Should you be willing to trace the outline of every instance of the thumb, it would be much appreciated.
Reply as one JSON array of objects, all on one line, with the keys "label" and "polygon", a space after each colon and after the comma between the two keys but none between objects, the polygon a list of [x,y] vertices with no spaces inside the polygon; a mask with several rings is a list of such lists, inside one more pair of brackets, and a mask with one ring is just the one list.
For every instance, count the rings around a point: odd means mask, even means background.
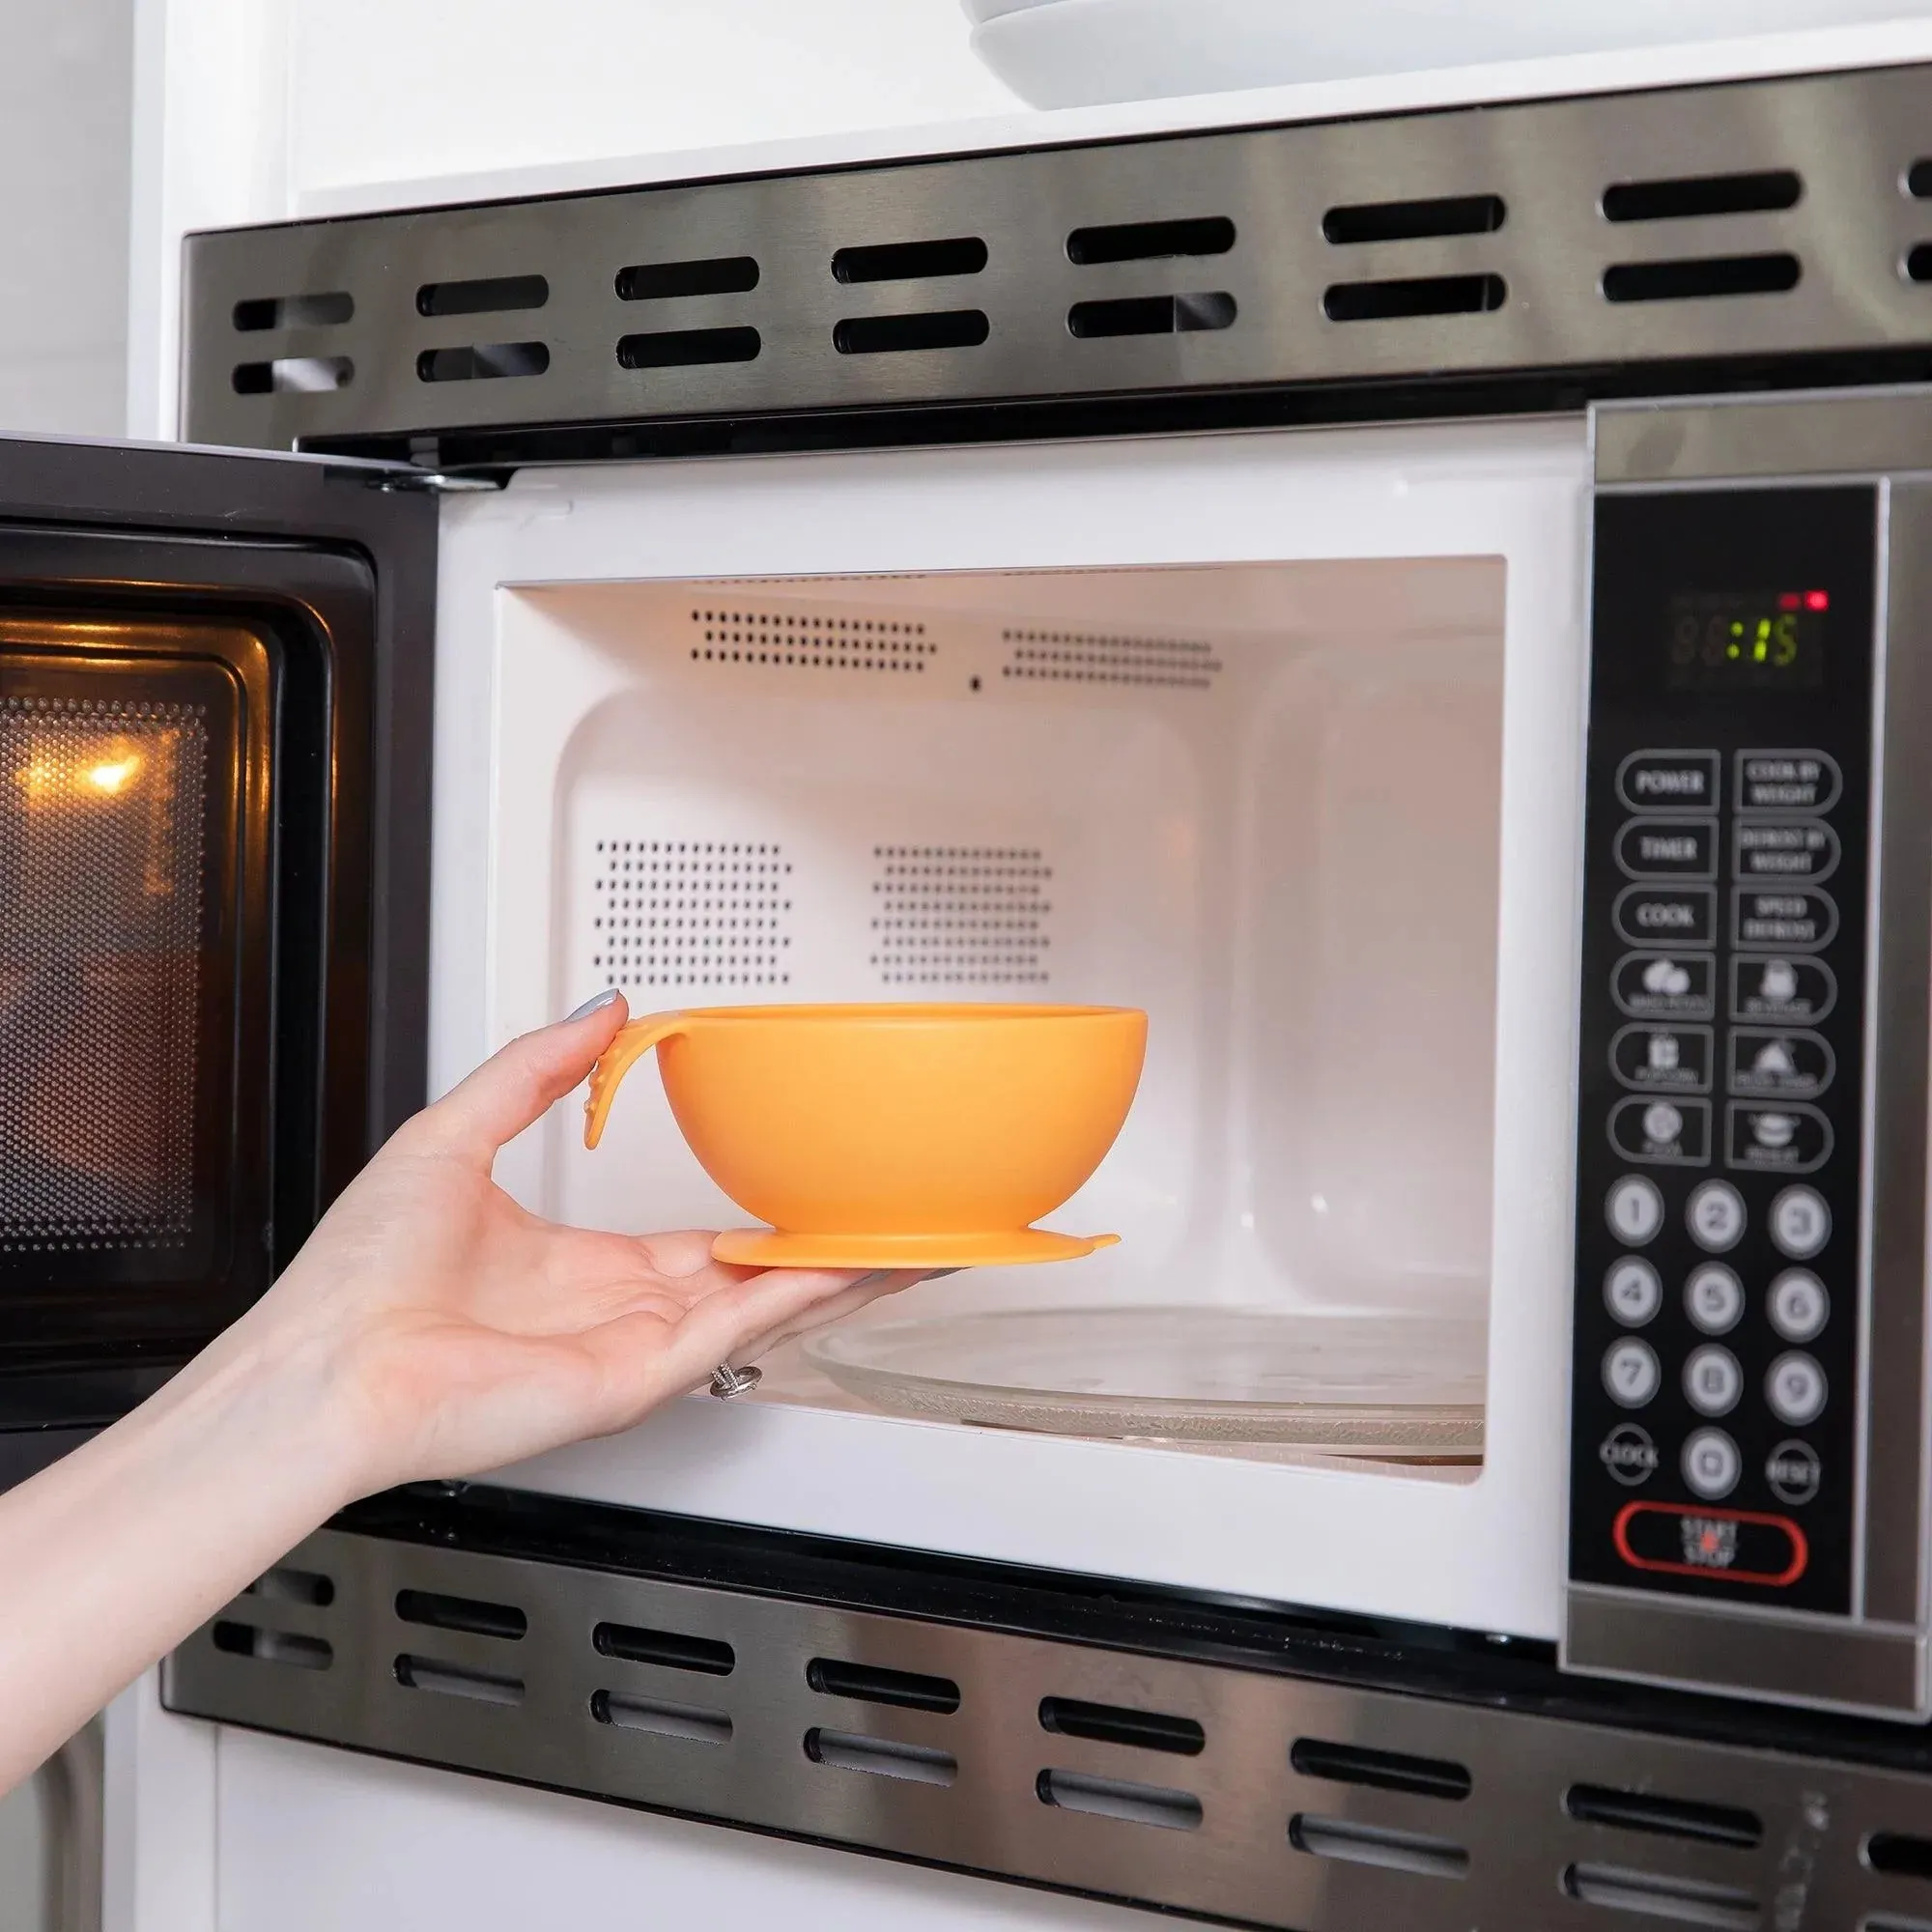
[{"label": "thumb", "polygon": [[563,1020],[513,1039],[440,1099],[407,1122],[392,1139],[391,1146],[404,1152],[453,1157],[487,1173],[498,1149],[540,1118],[554,1102],[582,1083],[627,1018],[629,1009],[621,993],[611,988]]}]

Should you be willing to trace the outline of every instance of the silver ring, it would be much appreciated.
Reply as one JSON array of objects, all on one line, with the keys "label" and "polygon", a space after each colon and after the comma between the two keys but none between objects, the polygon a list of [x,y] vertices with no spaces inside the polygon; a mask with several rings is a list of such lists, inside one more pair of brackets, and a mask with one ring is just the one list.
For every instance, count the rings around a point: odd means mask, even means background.
[{"label": "silver ring", "polygon": [[742,1369],[735,1369],[728,1363],[723,1363],[714,1370],[709,1384],[709,1393],[717,1399],[727,1401],[753,1391],[762,1382],[762,1371],[754,1365],[749,1365]]}]

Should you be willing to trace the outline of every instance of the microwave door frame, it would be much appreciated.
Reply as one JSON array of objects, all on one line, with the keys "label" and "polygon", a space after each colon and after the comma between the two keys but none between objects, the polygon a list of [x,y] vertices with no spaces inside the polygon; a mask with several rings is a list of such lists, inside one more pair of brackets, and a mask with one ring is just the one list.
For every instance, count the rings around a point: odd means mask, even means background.
[{"label": "microwave door frame", "polygon": [[[268,1266],[254,1267],[249,1293],[259,1293],[363,1158],[423,1100],[427,1022],[428,812],[438,513],[433,497],[394,486],[422,480],[392,466],[167,446],[0,437],[0,595],[8,604],[96,617],[158,611],[297,629],[314,640],[323,734],[313,753],[329,760],[329,781],[314,791],[327,817],[310,841],[325,867],[311,899],[322,950],[305,1013],[277,1008],[279,942],[271,904],[263,974],[268,1036],[276,1048],[312,1031],[300,1166],[270,1175],[254,1228],[236,1226],[236,1240],[273,1238]],[[209,1304],[205,1332],[147,1336],[124,1321],[112,1350],[86,1360],[88,1345],[108,1342],[110,1323],[92,1317],[69,1354],[0,1356],[0,1487],[23,1478],[143,1399],[241,1307]],[[269,733],[268,812],[281,810],[279,745],[286,690],[278,687]],[[130,1285],[111,1292],[124,1312],[141,1292]]]}]

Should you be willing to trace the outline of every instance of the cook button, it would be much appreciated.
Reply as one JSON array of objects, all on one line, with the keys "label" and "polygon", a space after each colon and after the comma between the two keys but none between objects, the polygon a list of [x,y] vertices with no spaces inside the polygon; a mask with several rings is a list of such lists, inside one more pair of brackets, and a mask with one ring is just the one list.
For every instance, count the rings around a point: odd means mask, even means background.
[{"label": "cook button", "polygon": [[1734,876],[1741,882],[1767,880],[1822,881],[1836,869],[1842,853],[1836,832],[1819,819],[1740,819],[1735,827],[1733,852]]},{"label": "cook button", "polygon": [[1681,1468],[1686,1482],[1696,1494],[1708,1500],[1719,1499],[1734,1489],[1741,1473],[1741,1460],[1736,1444],[1726,1433],[1718,1429],[1703,1429],[1694,1433],[1686,1442],[1681,1458]]},{"label": "cook button", "polygon": [[1796,1186],[1783,1189],[1773,1202],[1770,1216],[1770,1230],[1774,1243],[1786,1257],[1800,1262],[1819,1254],[1829,1237],[1831,1229],[1830,1210],[1821,1196],[1809,1186]]},{"label": "cook button", "polygon": [[1628,1408],[1639,1408],[1648,1404],[1656,1394],[1661,1382],[1661,1369],[1655,1352],[1641,1340],[1628,1339],[1611,1345],[1604,1359],[1603,1378],[1605,1389],[1618,1404]]},{"label": "cook button", "polygon": [[1735,1356],[1726,1349],[1712,1344],[1695,1350],[1687,1361],[1682,1375],[1685,1397],[1699,1413],[1709,1416],[1723,1415],[1736,1406],[1743,1389],[1744,1374]]},{"label": "cook button", "polygon": [[1619,1009],[1633,1017],[1664,1020],[1711,1019],[1715,1013],[1715,955],[1693,952],[1634,952],[1625,954],[1613,969],[1610,991]]},{"label": "cook button", "polygon": [[1737,807],[1742,811],[1823,812],[1836,803],[1842,785],[1837,762],[1819,750],[1746,750],[1737,756],[1738,779]]},{"label": "cook button", "polygon": [[1794,1439],[1779,1443],[1767,1458],[1766,1476],[1768,1486],[1780,1500],[1793,1505],[1802,1505],[1815,1497],[1821,1479],[1821,1463],[1816,1453],[1807,1443]]},{"label": "cook button", "polygon": [[1837,932],[1838,915],[1834,901],[1822,890],[1762,890],[1739,889],[1733,895],[1734,942],[1741,948],[1801,952],[1819,950],[1828,945]]},{"label": "cook button", "polygon": [[1779,1357],[1773,1364],[1766,1378],[1766,1397],[1774,1412],[1784,1422],[1800,1427],[1813,1421],[1826,1406],[1827,1389],[1825,1374],[1813,1358],[1794,1350]]},{"label": "cook button", "polygon": [[1818,1277],[1807,1269],[1794,1268],[1780,1273],[1773,1282],[1768,1298],[1768,1311],[1772,1324],[1781,1338],[1792,1343],[1808,1343],[1821,1332],[1829,1317],[1829,1296]]},{"label": "cook button", "polygon": [[1634,1025],[1622,1028],[1611,1041],[1610,1058],[1613,1072],[1624,1087],[1646,1092],[1697,1094],[1709,1091],[1711,1078],[1712,1036],[1708,1028]]},{"label": "cook button", "polygon": [[1738,957],[1732,960],[1731,1014],[1734,1019],[1800,1023],[1823,1018],[1835,1004],[1836,982],[1829,966],[1817,959],[1774,956],[1767,958]]},{"label": "cook button", "polygon": [[1629,877],[1643,879],[1711,879],[1717,876],[1717,843],[1715,820],[1637,818],[1626,822],[1617,835],[1613,853],[1619,866]]},{"label": "cook button", "polygon": [[1798,1524],[1783,1516],[1661,1502],[1631,1502],[1619,1511],[1613,1525],[1613,1543],[1621,1558],[1634,1569],[1685,1576],[1720,1575],[1731,1580],[1779,1587],[1789,1586],[1803,1575],[1808,1562],[1808,1544]]},{"label": "cook button", "polygon": [[1605,1215],[1609,1228],[1622,1241],[1632,1246],[1644,1246],[1655,1236],[1662,1225],[1664,1210],[1662,1195],[1654,1182],[1640,1176],[1626,1176],[1613,1184],[1605,1198]]},{"label": "cook button", "polygon": [[1829,1086],[1834,1071],[1834,1058],[1828,1042],[1818,1033],[1739,1027],[1730,1036],[1729,1091],[1735,1094],[1777,1098],[1804,1098],[1816,1096]]},{"label": "cook button", "polygon": [[1745,1231],[1747,1216],[1745,1205],[1736,1188],[1721,1180],[1703,1181],[1691,1194],[1686,1208],[1686,1224],[1698,1246],[1711,1253],[1723,1253],[1735,1246]]},{"label": "cook button", "polygon": [[1829,1157],[1833,1145],[1833,1130],[1825,1115],[1817,1108],[1801,1102],[1781,1101],[1772,1105],[1733,1102],[1727,1108],[1726,1164],[1734,1169],[1796,1173],[1813,1172]]},{"label": "cook button", "polygon": [[1716,890],[1708,887],[1672,888],[1630,886],[1619,895],[1613,907],[1613,920],[1618,935],[1633,945],[1676,945],[1694,948],[1711,946],[1716,939]]},{"label": "cook button", "polygon": [[1712,811],[1717,809],[1720,763],[1718,752],[1656,750],[1632,753],[1621,762],[1615,782],[1619,798],[1630,810],[1640,811]]},{"label": "cook button", "polygon": [[1608,1134],[1614,1148],[1628,1159],[1653,1165],[1706,1165],[1710,1157],[1710,1105],[1709,1101],[1634,1096],[1621,1101],[1611,1110]]},{"label": "cook button", "polygon": [[1687,1281],[1685,1291],[1686,1310],[1694,1325],[1705,1334],[1719,1335],[1729,1332],[1742,1317],[1746,1294],[1737,1273],[1721,1264],[1710,1263],[1695,1268]]}]

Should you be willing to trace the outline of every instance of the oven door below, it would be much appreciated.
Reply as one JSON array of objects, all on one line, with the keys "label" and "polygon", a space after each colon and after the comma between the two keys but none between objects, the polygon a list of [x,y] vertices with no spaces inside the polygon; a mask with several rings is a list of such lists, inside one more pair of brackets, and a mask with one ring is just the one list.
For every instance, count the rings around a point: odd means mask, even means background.
[{"label": "oven door below", "polygon": [[378,469],[183,450],[0,440],[0,1484],[124,1410],[262,1293],[368,1150],[421,1095],[428,723],[436,510]]}]

